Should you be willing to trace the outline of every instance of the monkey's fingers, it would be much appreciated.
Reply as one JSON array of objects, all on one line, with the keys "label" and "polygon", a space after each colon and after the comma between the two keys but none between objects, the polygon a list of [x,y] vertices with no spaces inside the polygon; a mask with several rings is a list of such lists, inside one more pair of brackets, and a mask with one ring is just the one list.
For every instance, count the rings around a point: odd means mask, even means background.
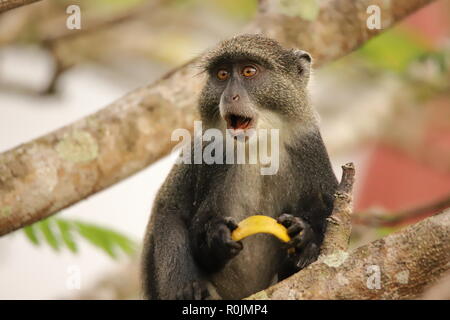
[{"label": "monkey's fingers", "polygon": [[239,241],[227,241],[226,244],[228,247],[229,252],[231,257],[233,257],[237,255],[243,248],[243,244]]},{"label": "monkey's fingers", "polygon": [[230,230],[231,231],[235,230],[238,226],[239,225],[235,222],[234,218],[230,217],[226,217],[225,219],[225,223],[226,225]]},{"label": "monkey's fingers", "polygon": [[291,238],[288,234],[286,227],[280,224],[274,219],[270,217],[261,215],[255,215],[247,218],[243,220],[239,223],[237,228],[232,232],[231,236],[233,240],[238,241],[247,237],[254,234],[261,233],[267,233],[271,234],[275,236],[284,242],[289,242]]}]

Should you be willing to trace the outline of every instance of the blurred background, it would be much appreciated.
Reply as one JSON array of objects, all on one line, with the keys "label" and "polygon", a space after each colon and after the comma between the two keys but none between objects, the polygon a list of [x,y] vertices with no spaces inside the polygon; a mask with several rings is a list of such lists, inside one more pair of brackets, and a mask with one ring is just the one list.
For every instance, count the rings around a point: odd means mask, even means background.
[{"label": "blurred background", "polygon": [[[395,27],[371,40],[354,53],[315,71],[312,87],[314,103],[321,117],[321,128],[337,177],[341,175],[341,165],[352,160],[357,168],[355,196],[355,225],[352,236],[352,246],[358,246],[372,241],[450,205],[450,1],[440,0],[422,9]],[[47,0],[0,14],[0,153],[74,121],[98,110],[134,89],[148,84],[212,46],[220,40],[239,33],[251,20],[257,9],[257,1],[222,0],[97,0],[83,1]],[[174,156],[169,156],[131,177],[77,204],[42,222],[0,238],[0,299],[139,299],[138,258],[141,244],[154,197],[174,162]],[[75,34],[65,27],[67,7],[73,4],[81,6],[82,30]],[[67,225],[77,224],[77,233],[73,238],[68,238]],[[80,287],[69,285],[75,271],[79,275]]]}]

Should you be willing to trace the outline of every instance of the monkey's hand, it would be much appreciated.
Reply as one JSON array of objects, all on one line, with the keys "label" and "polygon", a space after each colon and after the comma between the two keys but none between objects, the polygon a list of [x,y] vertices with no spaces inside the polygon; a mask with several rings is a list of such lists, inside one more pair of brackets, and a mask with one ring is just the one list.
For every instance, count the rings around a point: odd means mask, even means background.
[{"label": "monkey's hand", "polygon": [[218,260],[217,262],[220,264],[224,264],[230,259],[234,257],[242,250],[243,246],[241,241],[236,241],[232,240],[231,235],[232,231],[237,228],[237,224],[232,217],[227,217],[225,218],[217,219],[215,222],[211,223],[207,231],[207,237],[206,241],[208,245],[210,250]]},{"label": "monkey's hand", "polygon": [[288,263],[293,267],[296,272],[304,268],[316,260],[319,254],[319,247],[315,242],[315,234],[309,223],[300,217],[294,216],[290,214],[283,214],[278,217],[277,222],[285,226],[291,239],[286,245],[288,252]]},{"label": "monkey's hand", "polygon": [[210,295],[205,282],[201,281],[194,281],[196,280],[186,283],[182,287],[178,289],[176,296],[177,301],[178,300],[206,300],[210,298]]}]

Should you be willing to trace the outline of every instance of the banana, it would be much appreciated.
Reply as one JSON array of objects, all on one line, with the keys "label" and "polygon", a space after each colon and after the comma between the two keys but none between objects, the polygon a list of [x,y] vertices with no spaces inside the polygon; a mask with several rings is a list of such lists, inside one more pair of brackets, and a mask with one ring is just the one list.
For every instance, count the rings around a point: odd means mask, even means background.
[{"label": "banana", "polygon": [[256,233],[268,233],[273,235],[280,239],[281,241],[286,242],[290,241],[290,238],[285,227],[277,222],[276,220],[270,217],[262,215],[255,215],[247,218],[243,220],[239,223],[237,228],[232,232],[231,236],[233,240],[238,241]]}]

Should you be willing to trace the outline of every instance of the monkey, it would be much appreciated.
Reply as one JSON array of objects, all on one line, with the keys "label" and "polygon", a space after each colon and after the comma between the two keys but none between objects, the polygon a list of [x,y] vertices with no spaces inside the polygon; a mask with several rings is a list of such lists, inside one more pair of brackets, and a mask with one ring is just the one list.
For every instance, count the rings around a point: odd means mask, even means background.
[{"label": "monkey", "polygon": [[[231,164],[225,163],[175,164],[159,191],[155,201],[145,235],[142,259],[143,296],[149,299],[241,299],[259,291],[303,269],[318,258],[326,229],[326,218],[331,214],[337,183],[319,128],[318,116],[311,104],[308,86],[311,70],[312,59],[310,54],[302,50],[285,48],[276,41],[265,36],[245,34],[222,41],[205,55],[201,65],[207,79],[198,100],[199,115],[205,127],[237,133],[262,128],[279,130],[279,168],[276,174],[264,175],[258,170],[261,164]],[[241,241],[232,240],[231,233],[242,219],[255,214],[262,214],[272,217],[287,228],[291,240],[286,244],[267,234],[258,234]],[[250,143],[247,138],[237,143]]]}]

